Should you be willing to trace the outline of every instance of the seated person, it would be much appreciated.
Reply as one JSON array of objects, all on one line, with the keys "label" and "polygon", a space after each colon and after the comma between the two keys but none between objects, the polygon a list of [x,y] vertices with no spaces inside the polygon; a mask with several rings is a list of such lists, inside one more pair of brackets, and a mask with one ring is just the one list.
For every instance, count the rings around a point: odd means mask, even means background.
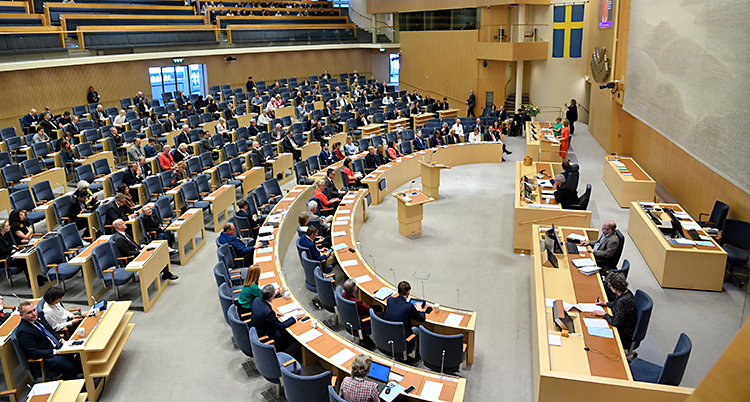
[{"label": "seated person", "polygon": [[307,253],[309,259],[319,261],[323,264],[321,268],[326,272],[326,267],[332,265],[335,260],[331,250],[324,247],[319,247],[316,243],[318,236],[318,230],[314,225],[309,225],[305,236],[300,237],[299,244]]},{"label": "seated person", "polygon": [[235,213],[235,218],[243,218],[247,219],[253,232],[248,235],[254,239],[257,238],[258,234],[259,227],[261,226],[262,222],[259,217],[255,214],[249,216],[249,203],[243,199],[237,202],[238,209]]},{"label": "seated person", "polygon": [[163,171],[171,170],[176,164],[171,154],[171,146],[167,145],[164,145],[163,152],[159,154],[158,158],[157,158],[159,165]]},{"label": "seated person", "polygon": [[76,315],[65,309],[62,304],[61,300],[65,294],[65,290],[57,286],[52,286],[46,290],[43,297],[45,302],[43,309],[44,315],[47,320],[49,325],[57,332],[67,328],[70,334],[72,334],[84,317],[80,315]]},{"label": "seated person", "polygon": [[172,231],[166,231],[168,224],[162,222],[158,219],[151,206],[147,205],[142,208],[143,214],[141,218],[143,222],[146,232],[144,235],[155,236],[150,240],[167,240],[168,242],[170,253],[176,253],[179,251],[172,248],[174,239],[174,235]]},{"label": "seated person", "polygon": [[313,194],[313,197],[321,201],[323,207],[328,208],[335,210],[338,206],[339,202],[342,201],[338,198],[329,199],[324,192],[325,184],[325,179],[318,179],[315,183],[316,188]]},{"label": "seated person", "polygon": [[77,354],[61,354],[60,350],[64,341],[49,324],[42,313],[38,313],[34,304],[29,301],[24,301],[19,304],[19,310],[22,318],[18,325],[16,332],[18,343],[25,357],[29,359],[43,359],[47,375],[53,378],[62,375],[63,380],[72,380],[77,378],[83,371]]},{"label": "seated person", "polygon": [[[586,247],[586,252],[592,254],[599,265],[599,260],[609,260],[613,258],[619,247],[619,237],[615,234],[616,224],[614,221],[609,220],[604,222],[601,228],[601,234],[598,240],[594,243],[592,248],[592,243],[588,241],[584,241],[581,245]],[[610,269],[615,268],[607,265],[605,272],[601,272],[604,274]]]},{"label": "seated person", "polygon": [[319,155],[321,162],[322,166],[328,166],[334,163],[334,159],[332,154],[329,149],[329,143],[325,142],[322,145],[322,149]]},{"label": "seated person", "polygon": [[403,156],[399,150],[397,149],[396,144],[394,140],[390,140],[388,143],[387,149],[386,149],[389,160],[394,160],[398,158]]},{"label": "seated person", "polygon": [[282,140],[282,149],[284,153],[292,153],[294,158],[295,162],[299,162],[301,159],[301,144],[295,144],[293,137],[293,133],[290,129]]},{"label": "seated person", "polygon": [[339,198],[346,194],[346,192],[338,189],[336,187],[334,180],[336,173],[335,169],[328,168],[326,172],[325,185],[325,189],[329,197]]},{"label": "seated person", "polygon": [[[6,260],[6,265],[22,268],[24,268],[24,273],[28,282],[28,270],[25,269],[26,265],[24,259],[15,259],[11,257],[19,248],[16,243],[11,232],[11,228],[9,222],[4,219],[0,219],[0,259]],[[4,320],[8,317],[3,317],[0,320],[0,325]],[[0,305],[2,304],[2,298],[0,295]],[[2,306],[0,306],[0,314],[2,312]]]},{"label": "seated person", "polygon": [[125,170],[125,174],[123,177],[122,183],[127,186],[131,186],[141,182],[144,177],[140,170],[140,166],[136,159],[136,162],[129,163],[129,167]]},{"label": "seated person", "polygon": [[203,132],[203,138],[201,141],[201,143],[205,151],[211,153],[213,161],[214,160],[216,160],[220,158],[220,154],[216,152],[212,152],[217,148],[213,143],[213,142],[210,137],[212,137],[211,136],[210,132],[205,131],[207,132]]},{"label": "seated person", "polygon": [[612,309],[612,315],[597,310],[591,314],[604,318],[608,323],[617,328],[620,337],[624,348],[629,348],[631,344],[638,318],[637,313],[637,309],[633,293],[628,288],[629,285],[623,274],[615,272],[610,272],[606,278],[607,286],[616,296],[615,300],[610,302],[597,301],[596,304],[600,306]]},{"label": "seated person", "polygon": [[422,138],[422,130],[417,130],[416,135],[416,136],[413,141],[413,148],[415,152],[423,150],[427,148],[427,144],[426,140]]},{"label": "seated person", "polygon": [[565,209],[570,209],[571,206],[578,203],[578,197],[575,190],[569,185],[565,186],[566,180],[565,175],[559,174],[555,176],[555,181],[553,185],[555,199],[560,206]]},{"label": "seated person", "polygon": [[119,193],[114,196],[114,201],[110,202],[105,209],[105,228],[109,226],[113,226],[114,222],[119,219],[120,220],[135,219],[138,214],[134,214],[132,209],[126,205],[127,201],[127,197],[123,193]]},{"label": "seated person", "polygon": [[219,236],[218,240],[219,244],[229,244],[233,249],[237,257],[244,259],[244,266],[248,266],[252,265],[253,259],[253,253],[256,248],[260,248],[260,244],[256,245],[254,240],[250,238],[249,245],[246,244],[236,236],[236,230],[233,223],[228,222],[223,227],[223,229]]},{"label": "seated person", "polygon": [[376,383],[371,381],[366,380],[371,367],[372,360],[369,355],[359,354],[354,359],[352,363],[352,373],[351,377],[345,377],[342,382],[340,387],[339,396],[347,402],[379,402],[378,387]]},{"label": "seated person", "polygon": [[353,136],[348,136],[347,139],[346,143],[344,146],[344,150],[347,156],[351,155],[355,155],[358,151],[357,147],[353,144]]},{"label": "seated person", "polygon": [[75,223],[78,230],[83,230],[83,238],[89,238],[88,229],[88,220],[84,217],[79,217],[81,213],[91,212],[88,205],[85,203],[88,196],[88,193],[81,191],[75,191],[71,200],[67,217],[69,218],[71,223]]},{"label": "seated person", "polygon": [[259,338],[266,336],[274,340],[275,347],[277,352],[281,352],[289,348],[294,343],[294,338],[284,330],[305,316],[301,312],[283,322],[279,321],[279,317],[269,302],[277,295],[278,291],[271,283],[263,287],[261,293],[261,297],[256,297],[252,303],[252,318],[250,324],[251,327],[255,327]]},{"label": "seated person", "polygon": [[117,187],[116,194],[121,194],[125,195],[125,205],[132,210],[138,209],[139,205],[134,202],[130,193],[130,189],[127,184],[123,182]]},{"label": "seated person", "polygon": [[[343,298],[356,303],[359,316],[361,320],[370,317],[369,310],[371,308],[376,312],[382,312],[383,310],[381,305],[370,306],[358,298],[356,294],[357,292],[356,281],[350,278],[346,280],[342,286],[343,292]],[[361,324],[363,330],[369,328],[370,324],[370,321],[366,321]]]},{"label": "seated person", "polygon": [[[412,320],[419,322],[425,322],[425,313],[421,306],[410,303],[409,299],[411,287],[409,283],[405,281],[401,281],[398,285],[398,296],[387,299],[387,305],[385,310],[384,319],[388,321],[401,322],[404,324],[404,336],[408,343],[412,334],[418,337],[418,327],[411,327]],[[409,343],[410,350],[414,347],[414,343]]]},{"label": "seated person", "polygon": [[237,311],[241,319],[244,318],[243,315],[251,312],[253,303],[256,298],[261,297],[261,290],[258,283],[261,272],[260,265],[254,264],[248,269],[242,289],[237,301]]},{"label": "seated person", "polygon": [[50,141],[50,137],[45,133],[45,129],[42,127],[38,127],[37,130],[36,134],[33,135],[32,140],[32,144],[40,143],[44,142],[48,142]]},{"label": "seated person", "polygon": [[376,148],[373,146],[368,146],[368,154],[364,158],[364,168],[367,173],[374,171],[377,167],[381,165],[381,158],[376,153]]},{"label": "seated person", "polygon": [[157,155],[156,146],[155,148],[156,139],[152,137],[148,139],[148,144],[142,148],[144,148],[145,157],[149,158]]},{"label": "seated person", "polygon": [[[126,233],[126,224],[121,218],[114,221],[113,225],[115,233],[112,238],[122,257],[139,255],[142,250],[141,246]],[[170,272],[168,265],[161,271],[162,280],[175,280],[179,277]]]},{"label": "seated person", "polygon": [[[323,225],[328,225],[323,221],[321,221],[314,213],[304,212],[298,216],[298,222],[300,229],[306,232],[308,226],[315,226],[318,230],[318,234],[314,239],[315,244],[319,247],[331,247],[331,237],[329,231],[323,228]],[[311,218],[312,215],[315,219]]]},{"label": "seated person", "polygon": [[343,165],[341,169],[345,176],[347,180],[347,184],[349,188],[363,187],[361,180],[362,176],[361,172],[353,172],[352,164],[352,160],[347,156],[344,160]]}]

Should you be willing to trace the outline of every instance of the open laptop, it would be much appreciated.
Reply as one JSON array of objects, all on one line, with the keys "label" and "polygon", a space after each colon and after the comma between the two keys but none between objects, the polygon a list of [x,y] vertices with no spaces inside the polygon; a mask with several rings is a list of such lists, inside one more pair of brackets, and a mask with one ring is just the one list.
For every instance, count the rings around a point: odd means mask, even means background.
[{"label": "open laptop", "polygon": [[368,376],[371,379],[377,384],[378,389],[378,393],[382,392],[389,380],[390,373],[391,367],[373,361]]}]

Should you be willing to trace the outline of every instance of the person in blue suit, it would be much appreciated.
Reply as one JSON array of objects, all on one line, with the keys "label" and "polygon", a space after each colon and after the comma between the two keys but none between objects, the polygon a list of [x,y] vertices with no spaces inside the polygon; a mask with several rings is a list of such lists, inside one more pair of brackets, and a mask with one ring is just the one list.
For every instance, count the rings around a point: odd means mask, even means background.
[{"label": "person in blue suit", "polygon": [[226,223],[224,226],[222,231],[219,236],[218,240],[219,244],[228,244],[234,249],[236,256],[244,258],[245,266],[250,266],[253,262],[253,253],[254,249],[259,248],[259,245],[255,245],[255,239],[250,239],[250,245],[248,245],[236,237],[236,230],[233,223]]},{"label": "person in blue suit", "polygon": [[312,225],[309,225],[305,236],[300,238],[300,246],[304,248],[307,252],[308,256],[311,260],[319,261],[325,264],[323,268],[333,263],[332,251],[325,248],[319,250],[315,243],[314,239],[318,237],[318,231],[316,227]]},{"label": "person in blue suit", "polygon": [[419,151],[423,150],[427,148],[427,144],[426,140],[422,138],[422,132],[421,130],[417,130],[416,136],[413,141],[413,147],[414,151]]},{"label": "person in blue suit", "polygon": [[[398,285],[398,296],[389,298],[387,302],[384,319],[388,321],[401,322],[404,324],[404,335],[407,340],[413,334],[418,336],[418,331],[416,326],[412,327],[412,320],[419,322],[425,322],[425,311],[418,305],[413,304],[408,301],[410,293],[411,287],[409,283],[405,281],[401,281]],[[413,348],[415,343],[409,342],[409,351]]]},{"label": "person in blue suit", "polygon": [[271,284],[263,286],[261,297],[257,297],[253,300],[252,307],[252,318],[250,324],[251,327],[255,327],[259,338],[266,336],[274,340],[277,353],[283,351],[293,344],[294,339],[285,329],[292,325],[305,316],[299,309],[297,314],[282,321],[278,320],[280,315],[275,312],[270,302],[276,295],[279,291]]},{"label": "person in blue suit", "polygon": [[324,167],[330,165],[334,163],[334,159],[329,149],[329,143],[326,142],[322,144],[322,149],[319,155],[321,162]]}]

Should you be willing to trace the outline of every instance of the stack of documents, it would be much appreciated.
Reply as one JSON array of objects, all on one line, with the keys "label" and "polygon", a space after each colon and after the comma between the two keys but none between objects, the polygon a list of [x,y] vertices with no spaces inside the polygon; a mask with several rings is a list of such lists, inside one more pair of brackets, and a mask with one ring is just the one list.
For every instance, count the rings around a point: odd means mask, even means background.
[{"label": "stack of documents", "polygon": [[595,262],[589,258],[581,258],[577,259],[573,259],[572,262],[578,269],[582,273],[588,276],[595,273],[599,271],[600,268],[596,266]]}]

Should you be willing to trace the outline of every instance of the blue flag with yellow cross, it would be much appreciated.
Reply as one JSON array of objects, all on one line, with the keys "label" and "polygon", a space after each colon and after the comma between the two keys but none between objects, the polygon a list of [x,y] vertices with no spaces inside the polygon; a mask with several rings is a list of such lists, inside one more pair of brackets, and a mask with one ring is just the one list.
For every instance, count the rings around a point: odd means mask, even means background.
[{"label": "blue flag with yellow cross", "polygon": [[552,57],[557,58],[580,58],[582,54],[583,24],[584,16],[584,5],[569,5],[567,6],[555,6],[553,18],[553,36]]}]

